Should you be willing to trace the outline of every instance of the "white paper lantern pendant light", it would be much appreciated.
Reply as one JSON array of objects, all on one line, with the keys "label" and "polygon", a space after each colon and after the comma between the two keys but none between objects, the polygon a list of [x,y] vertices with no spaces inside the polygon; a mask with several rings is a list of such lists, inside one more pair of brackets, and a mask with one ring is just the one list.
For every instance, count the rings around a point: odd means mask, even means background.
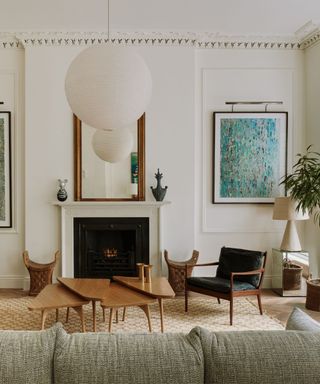
[{"label": "white paper lantern pendant light", "polygon": [[96,130],[92,138],[92,146],[95,152],[99,158],[105,161],[112,163],[120,162],[127,158],[130,154],[132,150],[133,144],[133,136],[129,129],[123,128],[122,129],[109,131],[103,130]]},{"label": "white paper lantern pendant light", "polygon": [[145,111],[151,96],[152,83],[150,71],[142,58],[131,48],[107,46],[93,46],[82,51],[72,62],[67,72],[65,83],[65,91],[68,102],[73,112],[84,122],[97,129],[117,129],[126,126],[138,120]]},{"label": "white paper lantern pendant light", "polygon": [[[136,53],[132,48],[117,47],[109,45],[97,45],[84,50],[73,60],[67,72],[65,82],[65,91],[68,102],[74,114],[86,124],[99,130],[93,136],[92,145],[95,152],[101,159],[110,162],[120,162],[130,155],[133,145],[133,137],[131,132],[125,127],[137,121],[145,111],[151,97],[152,83],[150,71],[141,56]],[[109,22],[109,0],[108,1],[108,41],[110,41]]]}]

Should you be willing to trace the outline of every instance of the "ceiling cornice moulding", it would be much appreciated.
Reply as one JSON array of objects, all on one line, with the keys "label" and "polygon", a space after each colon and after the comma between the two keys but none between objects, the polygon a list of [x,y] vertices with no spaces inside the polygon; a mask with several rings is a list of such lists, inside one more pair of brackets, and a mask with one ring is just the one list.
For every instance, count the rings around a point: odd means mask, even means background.
[{"label": "ceiling cornice moulding", "polygon": [[[112,32],[110,38],[110,42],[117,45],[130,46],[144,45],[151,46],[173,46],[190,47],[204,49],[286,49],[290,50],[303,49],[309,46],[305,39],[303,43],[295,37],[269,37],[246,36],[232,37],[222,36],[218,34],[206,33],[176,32],[164,32],[157,31],[153,32]],[[107,33],[97,32],[30,32],[26,33],[0,34],[0,48],[10,48],[56,46],[88,46],[109,43]]]},{"label": "ceiling cornice moulding", "polygon": [[12,49],[13,48],[23,48],[23,47],[20,42],[20,40],[16,38],[14,34],[2,33],[0,33],[0,49],[4,48],[8,48]]},{"label": "ceiling cornice moulding", "polygon": [[317,28],[315,31],[306,37],[301,41],[301,47],[302,49],[306,49],[311,47],[320,41],[320,28]]}]

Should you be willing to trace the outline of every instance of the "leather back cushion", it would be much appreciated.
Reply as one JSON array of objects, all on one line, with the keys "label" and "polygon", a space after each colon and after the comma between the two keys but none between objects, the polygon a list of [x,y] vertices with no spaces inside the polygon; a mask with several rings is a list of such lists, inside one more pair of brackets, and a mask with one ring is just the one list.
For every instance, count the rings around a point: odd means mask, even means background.
[{"label": "leather back cushion", "polygon": [[[219,267],[218,265],[216,276],[222,278],[229,279],[231,272],[244,272],[258,269],[262,267],[263,263],[264,253],[259,251],[248,250],[235,248],[222,247],[219,260]],[[259,275],[250,275],[248,276],[235,276],[235,280],[246,282],[258,287],[259,279]]]}]

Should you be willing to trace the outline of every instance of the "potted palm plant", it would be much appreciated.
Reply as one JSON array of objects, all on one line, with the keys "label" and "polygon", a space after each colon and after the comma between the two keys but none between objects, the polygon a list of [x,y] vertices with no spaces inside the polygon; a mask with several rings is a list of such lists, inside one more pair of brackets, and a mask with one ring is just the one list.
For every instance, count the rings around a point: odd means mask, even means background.
[{"label": "potted palm plant", "polygon": [[[297,202],[297,210],[302,210],[303,213],[308,212],[310,216],[312,215],[316,225],[320,226],[320,153],[313,151],[311,145],[309,145],[306,150],[305,154],[297,153],[298,161],[294,164],[292,173],[284,177],[281,182],[285,187],[291,198]],[[310,279],[307,282],[307,295],[306,308],[320,311],[320,279]]]}]

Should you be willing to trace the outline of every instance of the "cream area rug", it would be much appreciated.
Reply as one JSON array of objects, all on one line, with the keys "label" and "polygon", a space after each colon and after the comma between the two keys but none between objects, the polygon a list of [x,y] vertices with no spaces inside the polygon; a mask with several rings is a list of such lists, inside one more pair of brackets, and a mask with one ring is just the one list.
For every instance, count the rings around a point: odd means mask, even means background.
[{"label": "cream area rug", "polygon": [[[215,298],[198,296],[189,299],[189,311],[185,314],[184,307],[184,298],[177,298],[164,300],[164,322],[165,332],[181,332],[186,333],[196,326],[200,326],[212,331],[267,330],[280,330],[285,328],[278,320],[273,319],[266,314],[260,315],[258,308],[250,301],[244,298],[239,298],[234,301],[234,313],[233,326],[229,326],[229,302],[221,300],[220,305]],[[40,311],[29,311],[27,305],[33,300],[32,296],[13,299],[0,299],[0,330],[40,330]],[[112,325],[112,332],[148,332],[147,318],[142,310],[136,307],[129,307],[127,311],[125,322],[122,321],[122,309],[119,310],[119,322]],[[71,308],[70,310],[69,320],[66,324],[66,309],[59,309],[59,319],[67,332],[81,332],[79,315]],[[150,305],[152,332],[160,332],[160,320],[158,303]],[[102,310],[97,302],[97,331],[107,331],[107,323],[103,323]],[[92,331],[92,307],[91,304],[84,306],[87,331]],[[55,309],[48,314],[45,325],[46,329],[55,323]],[[109,311],[106,310],[106,321],[109,321]]]}]

